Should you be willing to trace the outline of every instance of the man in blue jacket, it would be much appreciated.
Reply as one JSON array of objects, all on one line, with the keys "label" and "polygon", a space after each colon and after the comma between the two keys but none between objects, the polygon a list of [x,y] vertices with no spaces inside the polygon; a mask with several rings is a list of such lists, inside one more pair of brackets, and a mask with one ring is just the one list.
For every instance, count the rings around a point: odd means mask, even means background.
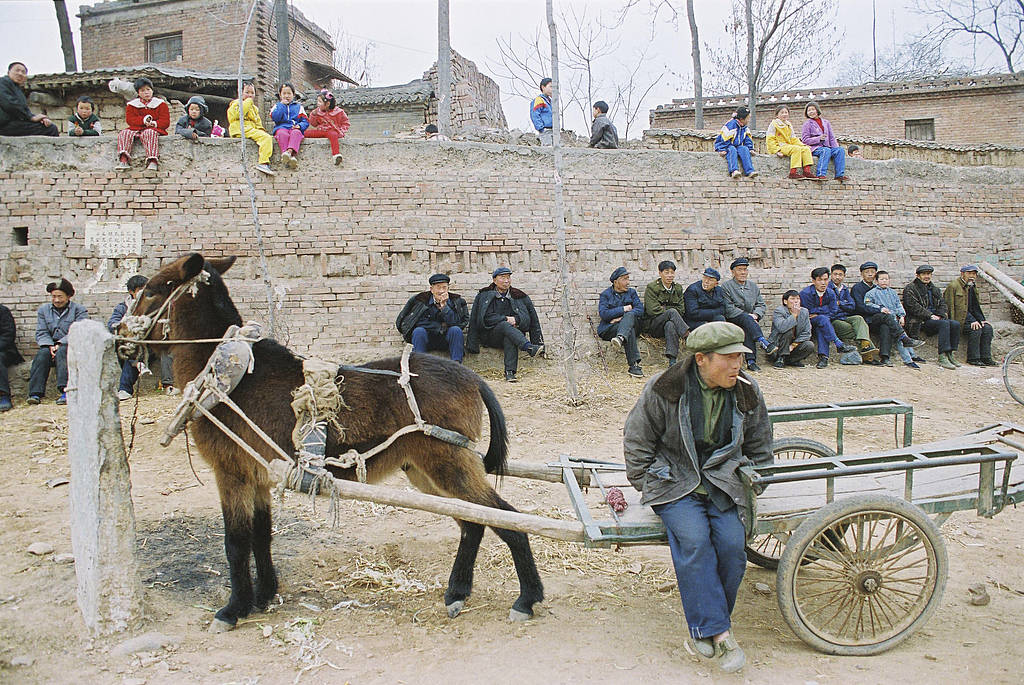
[{"label": "man in blue jacket", "polygon": [[801,305],[808,310],[812,328],[816,338],[818,355],[817,369],[827,368],[830,344],[834,344],[840,353],[855,351],[855,347],[847,345],[840,340],[832,324],[832,320],[838,316],[838,304],[833,290],[829,289],[829,268],[819,267],[811,271],[811,284],[800,291]]},{"label": "man in blue jacket", "polygon": [[598,334],[602,339],[613,342],[617,347],[624,349],[628,365],[628,373],[634,377],[643,378],[643,373],[637,343],[637,337],[644,311],[644,306],[636,290],[630,287],[629,272],[623,267],[617,267],[610,276],[611,285],[602,292],[599,299],[599,314],[601,322],[598,327]]},{"label": "man in blue jacket", "polygon": [[715,268],[707,267],[702,274],[701,279],[689,285],[684,292],[685,322],[691,331],[704,323],[712,321],[726,321],[725,312],[725,296],[718,284],[721,280],[719,272]]},{"label": "man in blue jacket", "polygon": [[28,404],[39,404],[44,396],[51,367],[55,366],[57,370],[58,405],[66,404],[65,388],[68,381],[67,356],[67,337],[69,329],[74,322],[88,318],[88,313],[85,307],[71,301],[75,292],[71,283],[63,278],[58,282],[49,283],[45,288],[51,299],[49,304],[41,305],[37,311],[37,324],[35,336],[39,348],[31,364]]},{"label": "man in blue jacket", "polygon": [[553,136],[552,129],[553,125],[552,108],[553,82],[551,78],[546,77],[540,81],[540,92],[531,103],[530,117],[540,139],[541,145],[549,146],[553,144]]},{"label": "man in blue jacket", "polygon": [[742,164],[744,175],[751,178],[755,177],[759,174],[754,170],[751,159],[753,152],[753,143],[747,125],[750,113],[748,108],[744,106],[739,106],[729,121],[724,124],[714,142],[714,150],[727,160],[728,174],[733,178],[738,178],[740,174],[738,162]]}]

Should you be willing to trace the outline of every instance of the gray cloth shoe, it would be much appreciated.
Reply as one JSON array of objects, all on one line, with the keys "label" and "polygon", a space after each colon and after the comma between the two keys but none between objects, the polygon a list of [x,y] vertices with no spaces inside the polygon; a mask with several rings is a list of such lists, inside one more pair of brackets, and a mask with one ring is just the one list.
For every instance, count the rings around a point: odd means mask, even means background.
[{"label": "gray cloth shoe", "polygon": [[726,673],[731,673],[741,670],[745,664],[745,654],[738,644],[734,637],[730,636],[718,642],[715,646],[716,653],[715,660],[719,667]]},{"label": "gray cloth shoe", "polygon": [[957,368],[949,359],[948,353],[941,353],[938,358],[939,366],[946,369],[954,370]]},{"label": "gray cloth shoe", "polygon": [[702,656],[709,659],[715,658],[716,649],[711,638],[692,638],[692,642],[697,652]]}]

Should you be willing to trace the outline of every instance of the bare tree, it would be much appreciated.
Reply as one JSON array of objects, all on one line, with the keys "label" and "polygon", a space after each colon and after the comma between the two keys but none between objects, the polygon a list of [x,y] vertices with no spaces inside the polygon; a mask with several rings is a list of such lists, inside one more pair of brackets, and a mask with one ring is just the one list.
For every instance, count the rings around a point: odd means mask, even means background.
[{"label": "bare tree", "polygon": [[562,11],[559,18],[563,27],[562,35],[566,66],[578,75],[580,86],[576,103],[580,108],[584,123],[589,119],[593,103],[599,98],[595,94],[603,88],[603,81],[595,77],[596,63],[603,58],[615,53],[619,46],[619,40],[612,37],[610,30],[598,21],[588,19],[586,5],[578,14],[575,5],[570,5],[568,12]]},{"label": "bare tree", "polygon": [[612,118],[620,112],[625,121],[623,132],[623,140],[628,140],[630,131],[644,107],[644,103],[647,97],[664,75],[664,70],[650,79],[640,80],[640,73],[649,62],[647,55],[649,47],[639,52],[637,61],[632,68],[626,67],[626,76],[620,79],[615,87],[614,113]]},{"label": "bare tree", "polygon": [[1024,53],[1024,0],[947,0],[939,2],[916,0],[914,7],[915,12],[934,21],[929,33],[944,42],[953,38],[966,36],[986,39],[995,45],[1001,53],[1009,73],[1015,73],[1015,63]]},{"label": "bare tree", "polygon": [[752,112],[751,127],[756,126],[755,107],[758,94],[770,90],[801,87],[822,76],[823,71],[835,58],[835,50],[814,49],[807,44],[811,35],[816,45],[839,45],[843,34],[835,24],[836,0],[732,0],[731,15],[724,28],[729,38],[723,47],[713,48],[705,44],[713,66],[709,90],[722,94],[747,93]]},{"label": "bare tree", "polygon": [[971,69],[965,64],[951,60],[945,56],[941,41],[921,38],[912,40],[896,47],[891,53],[881,52],[872,59],[862,53],[855,53],[837,67],[835,82],[846,84],[857,84],[873,81],[890,82],[948,76],[957,76],[971,73]]},{"label": "bare tree", "polygon": [[58,22],[61,44],[66,72],[77,72],[77,64],[72,30],[70,24],[65,0],[54,0],[55,9]]},{"label": "bare tree", "polygon": [[[335,47],[334,58],[334,66],[341,72],[355,80],[362,86],[372,86],[380,66],[375,61],[375,54],[377,47],[374,42],[356,38],[345,31],[340,22],[329,26],[329,30]],[[350,84],[343,84],[345,88]]]}]

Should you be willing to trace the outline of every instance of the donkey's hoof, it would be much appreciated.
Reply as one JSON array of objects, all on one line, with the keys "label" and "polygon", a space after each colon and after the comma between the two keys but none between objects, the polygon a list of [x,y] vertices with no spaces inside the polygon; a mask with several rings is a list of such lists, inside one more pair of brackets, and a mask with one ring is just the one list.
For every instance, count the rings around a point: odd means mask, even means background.
[{"label": "donkey's hoof", "polygon": [[446,605],[447,612],[449,618],[454,618],[460,614],[463,609],[465,605],[465,600],[458,600]]},{"label": "donkey's hoof", "polygon": [[532,611],[528,613],[520,611],[512,607],[509,612],[509,620],[512,622],[522,622],[527,621],[533,618],[533,614]]},{"label": "donkey's hoof", "polygon": [[235,624],[229,623],[215,617],[211,622],[207,632],[214,633],[220,633],[229,631],[235,629]]}]

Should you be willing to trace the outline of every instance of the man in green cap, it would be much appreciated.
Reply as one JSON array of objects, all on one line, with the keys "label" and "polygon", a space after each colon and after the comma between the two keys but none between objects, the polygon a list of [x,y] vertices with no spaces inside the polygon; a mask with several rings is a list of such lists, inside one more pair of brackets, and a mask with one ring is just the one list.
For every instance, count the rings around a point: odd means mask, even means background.
[{"label": "man in green cap", "polygon": [[746,658],[731,631],[730,618],[746,565],[744,548],[750,516],[738,470],[742,465],[772,463],[772,431],[763,397],[756,383],[741,369],[749,349],[743,344],[744,330],[728,322],[707,322],[690,333],[685,346],[693,354],[648,381],[624,426],[624,452],[629,482],[643,494],[642,502],[652,507],[665,524],[686,620],[697,651],[728,673],[742,669]]}]

